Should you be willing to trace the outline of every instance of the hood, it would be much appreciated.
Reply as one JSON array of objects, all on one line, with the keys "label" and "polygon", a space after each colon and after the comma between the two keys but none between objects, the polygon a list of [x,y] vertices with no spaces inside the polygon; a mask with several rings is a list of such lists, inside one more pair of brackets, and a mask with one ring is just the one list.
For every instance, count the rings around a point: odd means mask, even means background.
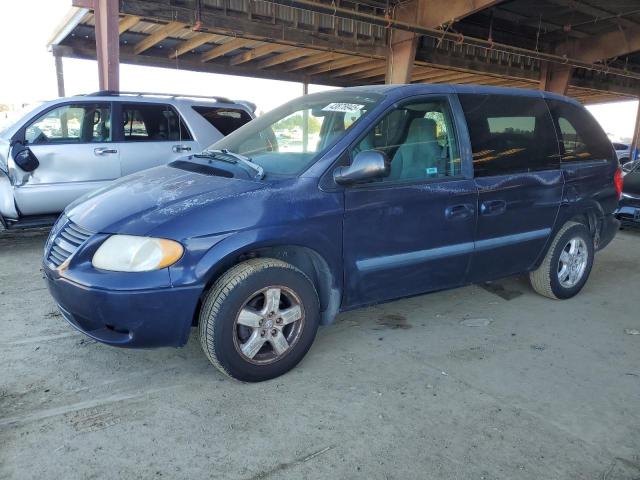
[{"label": "hood", "polygon": [[[72,221],[93,232],[130,234],[135,235],[149,235],[155,231],[162,230],[164,224],[186,218],[192,211],[207,209],[215,204],[234,202],[242,195],[267,188],[265,183],[246,180],[205,175],[167,166],[161,166],[124,177],[99,190],[82,197],[67,207],[65,213]],[[172,232],[171,237],[188,236],[189,232]]]}]

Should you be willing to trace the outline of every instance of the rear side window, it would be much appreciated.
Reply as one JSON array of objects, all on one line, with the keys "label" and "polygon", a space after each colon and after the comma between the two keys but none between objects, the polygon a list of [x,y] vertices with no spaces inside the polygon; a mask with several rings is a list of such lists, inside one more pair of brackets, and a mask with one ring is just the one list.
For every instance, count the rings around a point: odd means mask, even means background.
[{"label": "rear side window", "polygon": [[476,177],[501,175],[559,168],[559,160],[557,139],[552,120],[544,100],[535,98],[500,95],[461,94],[459,97],[467,122],[472,145],[474,172]]},{"label": "rear side window", "polygon": [[219,131],[222,135],[226,136],[239,128],[248,122],[252,120],[252,118],[246,111],[241,109],[215,107],[193,106],[192,108],[200,115]]},{"label": "rear side window", "polygon": [[126,103],[122,105],[122,120],[124,132],[124,141],[172,141],[191,140],[191,136],[186,126],[176,111],[170,105],[148,104],[128,104]]},{"label": "rear side window", "polygon": [[613,153],[609,139],[594,118],[585,110],[575,105],[565,102],[553,100],[549,100],[548,104],[558,132],[560,147],[561,158],[563,162],[586,161],[600,159],[609,159],[613,157]]}]

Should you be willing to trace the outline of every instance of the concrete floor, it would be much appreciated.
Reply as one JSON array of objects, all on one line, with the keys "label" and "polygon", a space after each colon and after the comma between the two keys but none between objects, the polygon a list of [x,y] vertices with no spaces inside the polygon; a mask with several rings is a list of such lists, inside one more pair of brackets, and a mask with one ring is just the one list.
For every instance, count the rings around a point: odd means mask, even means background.
[{"label": "concrete floor", "polygon": [[486,287],[475,286],[413,298],[341,315],[335,325],[322,328],[309,354],[296,369],[284,377],[261,384],[244,384],[224,378],[206,360],[194,335],[186,348],[145,351],[120,350],[97,344],[71,329],[57,312],[38,271],[45,234],[3,234],[0,242],[0,479],[80,478],[347,479],[640,479],[640,337],[624,330],[640,329],[640,233],[623,231],[598,257],[589,282],[579,297],[559,303],[533,294],[525,278],[513,277]]}]

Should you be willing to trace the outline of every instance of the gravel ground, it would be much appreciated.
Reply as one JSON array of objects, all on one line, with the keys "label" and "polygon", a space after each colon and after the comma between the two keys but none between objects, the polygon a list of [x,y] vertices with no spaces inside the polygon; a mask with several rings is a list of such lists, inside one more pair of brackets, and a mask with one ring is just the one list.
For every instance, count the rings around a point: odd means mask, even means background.
[{"label": "gravel ground", "polygon": [[590,280],[580,296],[567,301],[552,301],[534,294],[523,276],[414,298],[342,314],[335,325],[321,328],[312,350],[297,368],[281,378],[260,384],[242,384],[224,377],[208,364],[194,335],[184,349],[122,350],[101,345],[74,331],[58,314],[39,272],[44,232],[0,234],[0,473],[0,479],[182,478],[241,479],[577,479],[630,480],[640,478],[640,334],[640,300],[640,233],[622,231],[607,249],[598,254]]}]

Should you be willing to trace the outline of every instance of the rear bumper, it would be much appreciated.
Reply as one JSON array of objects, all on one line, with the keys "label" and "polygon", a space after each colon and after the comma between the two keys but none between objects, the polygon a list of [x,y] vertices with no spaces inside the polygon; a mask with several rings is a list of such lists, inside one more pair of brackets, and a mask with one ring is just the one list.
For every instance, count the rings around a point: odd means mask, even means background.
[{"label": "rear bumper", "polygon": [[640,199],[633,198],[627,197],[628,198],[623,197],[620,202],[619,206],[615,213],[616,217],[624,223],[636,224],[640,225]]},{"label": "rear bumper", "polygon": [[118,291],[90,288],[76,283],[62,277],[57,277],[45,267],[46,280],[49,290],[67,321],[75,328],[97,341],[117,347],[146,348],[166,346],[182,346],[188,341],[193,317],[197,307],[201,290],[199,287],[161,288],[148,290]]},{"label": "rear bumper", "polygon": [[599,237],[598,250],[605,248],[613,239],[618,231],[620,227],[620,221],[613,215],[606,215],[603,220]]}]

